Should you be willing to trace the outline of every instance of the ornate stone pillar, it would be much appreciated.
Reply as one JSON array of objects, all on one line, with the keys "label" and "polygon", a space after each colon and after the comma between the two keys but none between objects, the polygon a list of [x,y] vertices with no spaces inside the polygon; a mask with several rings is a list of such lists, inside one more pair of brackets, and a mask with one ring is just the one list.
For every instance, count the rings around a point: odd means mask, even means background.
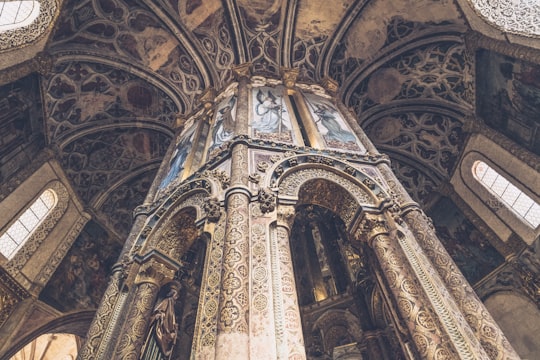
[{"label": "ornate stone pillar", "polygon": [[122,266],[117,266],[114,270],[107,288],[93,320],[89,328],[84,345],[79,353],[77,358],[80,360],[101,359],[105,350],[108,340],[111,340],[106,336],[112,331],[106,332],[107,329],[112,329],[119,315],[113,312],[117,306],[117,302],[120,294],[123,274],[123,270]]},{"label": "ornate stone pillar", "polygon": [[474,333],[491,359],[495,360],[510,359],[519,359],[519,357],[470,285],[459,270],[450,256],[437,237],[432,223],[420,209],[416,208],[405,213],[403,217],[414,236],[441,277],[449,292],[454,299]]},{"label": "ornate stone pillar", "polygon": [[[218,309],[218,318],[216,344],[216,359],[249,359],[249,331],[248,327],[249,311],[249,257],[250,253],[249,234],[249,213],[250,193],[247,186],[248,162],[248,149],[246,145],[241,143],[236,143],[232,149],[231,166],[231,187],[227,190],[225,202],[227,213],[225,235],[223,250],[224,258],[222,270],[221,294]],[[239,81],[238,92],[238,98],[247,99],[248,86],[249,65],[246,64],[234,69]],[[239,101],[235,126],[235,134],[247,134],[248,124],[248,106]]]},{"label": "ornate stone pillar", "polygon": [[[362,240],[367,242],[373,249],[402,318],[407,326],[420,356],[424,359],[489,359],[476,340],[467,338],[471,330],[464,327],[459,318],[454,318],[455,314],[450,303],[443,299],[439,290],[433,287],[437,283],[436,274],[430,272],[429,264],[424,263],[420,253],[413,259],[409,259],[404,248],[410,246],[404,234],[399,234],[396,226],[389,215],[365,213],[357,233]],[[393,230],[390,230],[389,223],[391,221]],[[418,277],[418,271],[423,275]]]},{"label": "ornate stone pillar", "polygon": [[272,277],[274,293],[274,313],[276,332],[278,355],[277,359],[305,359],[306,357],[300,314],[297,296],[294,272],[290,247],[290,234],[294,213],[294,207],[281,205],[278,209],[278,220],[276,226],[271,229],[270,249],[272,261]]},{"label": "ornate stone pillar", "polygon": [[158,258],[154,256],[149,256],[141,265],[135,281],[136,288],[132,303],[133,305],[129,308],[127,317],[119,337],[119,342],[116,349],[115,358],[125,360],[138,360],[139,356],[145,337],[159,289],[166,283],[173,279],[176,269],[169,264],[164,263]]}]

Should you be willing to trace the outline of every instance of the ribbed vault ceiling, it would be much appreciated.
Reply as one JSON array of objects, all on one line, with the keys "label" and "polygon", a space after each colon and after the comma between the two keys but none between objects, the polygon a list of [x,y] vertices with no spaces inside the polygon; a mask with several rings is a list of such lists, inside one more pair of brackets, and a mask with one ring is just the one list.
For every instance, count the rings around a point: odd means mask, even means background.
[{"label": "ribbed vault ceiling", "polygon": [[464,117],[472,113],[475,99],[473,76],[473,59],[468,57],[462,35],[468,30],[457,6],[450,1],[406,0],[402,1],[380,0],[288,0],[181,0],[67,0],[47,47],[54,60],[53,71],[42,80],[48,142],[58,147],[65,170],[82,199],[108,222],[118,235],[125,236],[129,228],[131,210],[141,202],[172,137],[175,118],[192,112],[201,92],[207,87],[222,88],[232,79],[231,65],[251,62],[257,73],[278,76],[281,67],[298,67],[301,81],[318,82],[326,76],[337,80],[341,87],[340,97],[357,115],[360,123],[380,150],[389,154],[399,177],[418,201],[425,202],[431,192],[450,177],[463,148],[466,135],[462,128]]}]

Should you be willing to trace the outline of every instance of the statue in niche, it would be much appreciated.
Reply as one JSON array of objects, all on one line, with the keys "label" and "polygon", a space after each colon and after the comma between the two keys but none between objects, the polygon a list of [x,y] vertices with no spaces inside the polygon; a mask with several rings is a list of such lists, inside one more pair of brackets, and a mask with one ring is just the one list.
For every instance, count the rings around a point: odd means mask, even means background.
[{"label": "statue in niche", "polygon": [[141,359],[146,360],[170,360],[177,338],[178,325],[176,320],[175,309],[175,304],[179,296],[180,284],[173,281],[167,294],[162,300],[158,302],[153,311],[150,327],[145,346],[142,353]]}]

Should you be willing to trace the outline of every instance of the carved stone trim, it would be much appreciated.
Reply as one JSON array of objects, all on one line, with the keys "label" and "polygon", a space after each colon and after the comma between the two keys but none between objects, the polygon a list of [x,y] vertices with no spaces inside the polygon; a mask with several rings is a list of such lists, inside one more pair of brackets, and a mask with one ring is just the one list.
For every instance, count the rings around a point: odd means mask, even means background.
[{"label": "carved stone trim", "polygon": [[494,51],[504,55],[535,63],[540,63],[540,50],[528,47],[508,43],[504,41],[494,39],[483,35],[474,31],[469,31],[465,37],[465,42],[468,50],[473,54],[478,48],[482,48]]}]

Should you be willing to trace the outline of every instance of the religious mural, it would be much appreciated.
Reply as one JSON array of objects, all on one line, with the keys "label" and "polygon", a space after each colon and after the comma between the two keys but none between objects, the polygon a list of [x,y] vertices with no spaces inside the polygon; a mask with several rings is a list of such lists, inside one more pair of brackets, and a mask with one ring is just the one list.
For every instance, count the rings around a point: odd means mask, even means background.
[{"label": "religious mural", "polygon": [[211,142],[208,151],[208,155],[211,156],[215,154],[224,143],[232,139],[234,132],[234,126],[236,115],[236,96],[230,96],[219,103],[216,113],[216,120],[212,129]]},{"label": "religious mural", "polygon": [[186,127],[186,128],[179,137],[179,139],[174,152],[169,162],[169,166],[167,174],[163,179],[160,184],[160,188],[164,188],[175,179],[181,175],[184,169],[187,158],[192,148],[193,143],[196,131],[197,125],[196,123],[192,123],[191,126]]},{"label": "religious mural", "polygon": [[97,223],[90,221],[85,227],[41,294],[40,299],[61,311],[66,312],[76,310],[85,310],[97,308],[107,286],[111,269],[118,257],[121,249],[121,244],[110,238],[106,231]]},{"label": "religious mural", "polygon": [[465,277],[471,284],[475,284],[504,262],[504,259],[482,234],[465,216],[449,198],[442,198],[435,205],[429,213],[432,218],[435,225],[438,237]]},{"label": "religious mural", "polygon": [[305,98],[312,116],[318,129],[326,144],[326,147],[336,149],[354,151],[358,151],[363,150],[358,146],[358,142],[355,136],[340,113],[330,101],[318,96],[312,94],[306,93]]},{"label": "religious mural", "polygon": [[264,140],[278,141],[292,144],[294,140],[290,115],[283,98],[282,92],[280,87],[273,88],[267,87],[258,87],[253,89],[252,95],[253,111],[253,116],[252,125],[253,137]]},{"label": "religious mural", "polygon": [[530,150],[540,155],[540,66],[490,51],[480,51],[477,56],[477,83],[478,93],[485,95],[479,96],[477,102],[477,111],[481,118],[490,126],[502,132],[509,137]]}]

